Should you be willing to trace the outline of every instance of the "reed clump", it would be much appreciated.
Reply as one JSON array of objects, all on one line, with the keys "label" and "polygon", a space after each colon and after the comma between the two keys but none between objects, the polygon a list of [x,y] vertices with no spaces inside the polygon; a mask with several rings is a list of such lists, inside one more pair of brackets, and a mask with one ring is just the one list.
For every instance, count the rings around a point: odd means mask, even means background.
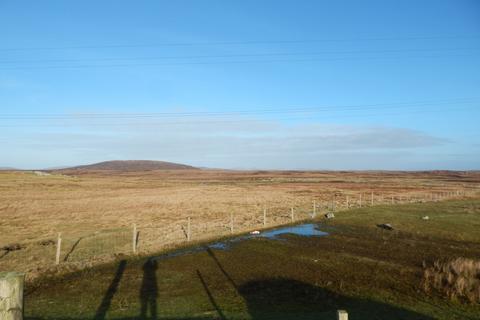
[{"label": "reed clump", "polygon": [[424,289],[428,292],[437,291],[453,300],[470,302],[471,303],[480,303],[480,260],[464,258],[457,258],[453,260],[443,261],[435,261],[432,266],[427,266],[424,262]]}]

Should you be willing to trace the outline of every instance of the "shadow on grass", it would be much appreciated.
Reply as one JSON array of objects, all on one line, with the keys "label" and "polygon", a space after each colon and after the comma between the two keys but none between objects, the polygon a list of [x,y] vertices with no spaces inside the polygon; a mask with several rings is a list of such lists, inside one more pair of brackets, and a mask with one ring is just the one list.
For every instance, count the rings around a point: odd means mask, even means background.
[{"label": "shadow on grass", "polygon": [[[337,294],[327,289],[318,287],[296,280],[280,278],[267,279],[250,281],[238,287],[239,293],[243,298],[247,306],[247,318],[254,320],[266,319],[270,320],[285,320],[289,319],[302,320],[336,320],[336,310],[345,309],[349,314],[349,319],[356,320],[386,319],[391,320],[433,320],[433,318],[414,312],[382,303],[363,299],[352,298]],[[229,312],[225,307],[222,311],[215,298],[215,290],[209,289],[200,272],[196,271],[212,304],[217,311],[217,315],[185,317],[161,317],[156,314],[156,284],[151,283],[145,284],[145,289],[149,292],[141,295],[142,303],[142,310],[140,316],[110,318],[116,320],[143,320],[148,319],[171,320],[208,320],[229,319]],[[27,317],[26,320],[47,320],[52,318]],[[74,320],[79,318],[59,317],[55,320]],[[150,304],[150,318],[143,310]],[[149,266],[149,272],[155,270],[155,266]],[[240,319],[237,315],[234,319]],[[104,319],[97,317],[93,319]]]},{"label": "shadow on grass", "polygon": [[[158,289],[156,271],[158,267],[156,261],[148,259],[143,266],[143,278],[139,296],[141,304],[140,316],[135,318],[144,320],[149,319],[157,320],[157,303]],[[106,318],[106,315],[111,306],[111,302],[118,289],[118,287],[126,267],[126,260],[121,260],[118,266],[114,277],[102,300],[102,301],[95,314],[94,320],[102,320]]]},{"label": "shadow on grass", "polygon": [[252,319],[299,319],[332,320],[336,319],[336,310],[343,309],[349,312],[349,319],[390,319],[429,320],[433,318],[414,312],[382,303],[369,300],[346,297],[329,290],[292,279],[274,278],[268,279],[251,281],[239,287],[239,292],[245,300],[248,307],[248,312]]},{"label": "shadow on grass", "polygon": [[6,250],[5,251],[1,256],[0,254],[0,259],[4,257],[9,254],[10,251]]},{"label": "shadow on grass", "polygon": [[208,297],[210,301],[210,302],[215,309],[220,319],[225,320],[226,320],[226,318],[218,304],[214,298],[204,279],[201,274],[199,270],[197,270],[197,274]]},{"label": "shadow on grass", "polygon": [[[140,319],[157,319],[157,307],[158,287],[156,273],[158,266],[156,260],[150,259],[144,263],[143,268],[143,278],[141,287],[140,292],[140,300],[141,304]],[[150,317],[147,315],[150,314]]]},{"label": "shadow on grass", "polygon": [[206,250],[206,251],[210,257],[211,257],[222,273],[228,281],[238,293],[238,288],[235,282],[232,278],[227,272],[222,265],[212,250],[212,249],[207,247]]},{"label": "shadow on grass", "polygon": [[[350,319],[398,319],[429,320],[433,318],[411,311],[374,301],[343,296],[327,289],[292,279],[280,278],[263,279],[250,281],[239,286],[218,259],[214,251],[208,248],[207,252],[213,260],[227,280],[247,304],[248,312],[252,319],[302,319],[331,320],[336,319],[336,311],[343,308],[350,313]],[[215,301],[211,292],[209,292],[210,301]],[[220,307],[215,303],[215,309],[219,311]],[[218,312],[220,317],[225,319],[222,313]]]},{"label": "shadow on grass", "polygon": [[[208,254],[220,271],[214,285],[209,285],[203,275],[197,269],[197,275],[212,306],[216,310],[216,315],[201,315],[189,317],[163,317],[157,308],[157,303],[159,289],[157,275],[158,264],[154,259],[148,259],[143,265],[143,278],[139,294],[140,304],[140,310],[131,310],[131,316],[125,317],[108,317],[109,319],[122,320],[132,319],[137,320],[186,320],[227,319],[231,317],[236,319],[247,318],[255,320],[266,319],[285,320],[289,319],[302,320],[336,320],[336,311],[340,309],[348,310],[349,319],[358,320],[382,319],[395,320],[430,320],[434,318],[405,309],[380,302],[364,299],[349,297],[324,288],[290,278],[266,278],[246,280],[237,279],[216,255],[214,250],[207,249]],[[111,301],[116,293],[126,267],[126,261],[121,261],[93,319],[102,320],[107,318],[107,312],[111,311]],[[232,286],[245,307],[239,310],[236,300],[229,300],[225,306],[218,301],[225,301],[225,291],[218,286],[219,282],[227,282]],[[54,317],[58,320],[66,320],[85,319],[73,316],[69,317]],[[26,317],[25,320],[46,320],[54,318]],[[474,318],[463,317],[465,320]]]},{"label": "shadow on grass", "polygon": [[115,275],[102,300],[96,312],[94,319],[97,320],[101,320],[105,319],[106,314],[110,307],[113,298],[118,289],[119,284],[125,270],[127,264],[126,260],[122,260],[119,264],[116,271]]},{"label": "shadow on grass", "polygon": [[66,262],[70,256],[79,244],[83,238],[84,237],[80,237],[73,245],[68,253],[65,255],[64,262]]}]

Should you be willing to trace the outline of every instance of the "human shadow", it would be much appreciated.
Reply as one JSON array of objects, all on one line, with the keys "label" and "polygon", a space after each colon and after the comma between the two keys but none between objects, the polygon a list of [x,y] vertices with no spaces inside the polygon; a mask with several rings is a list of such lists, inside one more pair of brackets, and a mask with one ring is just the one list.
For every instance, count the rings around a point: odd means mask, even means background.
[{"label": "human shadow", "polygon": [[251,319],[283,319],[328,320],[335,319],[337,310],[342,309],[347,310],[351,319],[365,320],[369,319],[410,320],[432,320],[433,318],[408,310],[383,303],[365,299],[348,297],[330,290],[292,279],[280,278],[271,278],[251,281],[246,283],[239,287],[239,292],[245,299]]},{"label": "human shadow", "polygon": [[140,292],[140,298],[141,306],[140,319],[157,319],[157,306],[158,288],[156,275],[156,271],[158,267],[157,261],[153,259],[149,259],[144,263],[143,268],[143,278],[141,287]]},{"label": "human shadow", "polygon": [[103,298],[101,303],[97,309],[94,319],[97,320],[105,319],[106,314],[109,309],[111,305],[111,302],[114,296],[118,289],[118,286],[125,270],[127,264],[126,260],[121,260],[118,266],[114,277]]}]

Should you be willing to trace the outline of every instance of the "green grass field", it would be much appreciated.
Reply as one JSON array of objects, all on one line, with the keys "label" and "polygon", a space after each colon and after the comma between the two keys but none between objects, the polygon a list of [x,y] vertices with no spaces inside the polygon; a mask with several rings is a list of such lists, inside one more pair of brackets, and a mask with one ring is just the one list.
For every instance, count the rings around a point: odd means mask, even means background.
[{"label": "green grass field", "polygon": [[[258,238],[237,243],[229,250],[209,249],[169,259],[151,260],[146,257],[124,260],[58,278],[46,278],[28,286],[25,300],[26,319],[336,319],[336,309],[347,309],[350,319],[480,319],[480,305],[448,300],[437,292],[425,293],[422,286],[423,264],[430,264],[437,260],[465,257],[478,259],[480,255],[480,200],[464,200],[375,207],[339,212],[334,220],[318,220],[321,229],[331,234],[324,237],[303,237],[290,235],[283,237],[288,241],[270,240]],[[383,230],[375,225],[388,222],[394,227],[393,231]],[[427,222],[420,218],[426,215],[431,218]]]}]

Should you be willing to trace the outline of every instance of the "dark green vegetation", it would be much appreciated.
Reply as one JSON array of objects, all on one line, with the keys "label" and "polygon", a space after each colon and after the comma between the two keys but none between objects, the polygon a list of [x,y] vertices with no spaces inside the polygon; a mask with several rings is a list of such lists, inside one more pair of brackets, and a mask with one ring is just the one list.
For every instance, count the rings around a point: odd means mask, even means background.
[{"label": "dark green vegetation", "polygon": [[[351,319],[480,319],[480,305],[449,301],[436,292],[425,293],[422,284],[424,263],[428,265],[439,259],[451,259],[459,257],[480,258],[480,199],[366,208],[338,213],[336,219],[320,222],[320,229],[331,233],[325,237],[311,237],[285,236],[289,241],[254,239],[236,244],[231,250],[208,250],[165,260],[151,260],[144,258],[119,262],[98,268],[85,270],[60,279],[39,282],[28,288],[25,307],[27,319],[335,319],[335,309],[347,309]],[[383,230],[375,225],[388,222],[394,227],[393,231]],[[420,219],[426,215],[431,218],[427,221]]]}]

